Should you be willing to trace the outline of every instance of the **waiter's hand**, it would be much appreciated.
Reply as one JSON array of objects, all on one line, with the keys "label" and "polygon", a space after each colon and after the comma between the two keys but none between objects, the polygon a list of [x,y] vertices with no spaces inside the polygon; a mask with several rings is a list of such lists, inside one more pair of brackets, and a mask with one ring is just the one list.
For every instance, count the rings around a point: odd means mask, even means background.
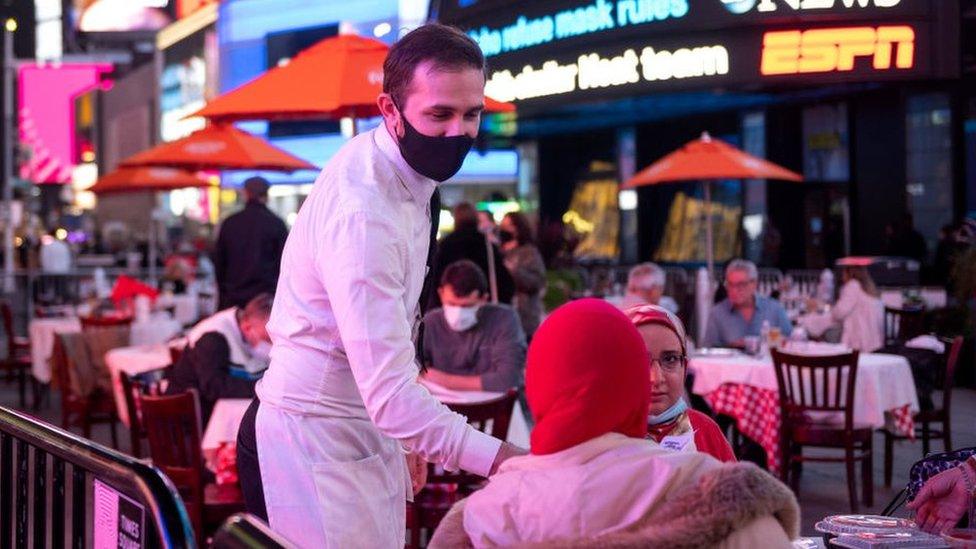
[{"label": "waiter's hand", "polygon": [[490,471],[489,476],[494,475],[497,471],[500,465],[509,458],[524,455],[528,453],[527,451],[519,447],[513,445],[507,442],[503,442],[495,458]]},{"label": "waiter's hand", "polygon": [[423,489],[426,484],[428,471],[427,462],[420,455],[411,453],[406,456],[408,469],[410,474],[412,484],[413,494],[416,495]]}]

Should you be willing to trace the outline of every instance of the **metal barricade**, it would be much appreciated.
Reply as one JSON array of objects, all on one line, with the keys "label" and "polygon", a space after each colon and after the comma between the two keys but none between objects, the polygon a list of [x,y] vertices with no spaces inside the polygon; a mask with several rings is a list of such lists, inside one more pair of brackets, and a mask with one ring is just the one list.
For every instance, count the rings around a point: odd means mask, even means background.
[{"label": "metal barricade", "polygon": [[34,419],[19,412],[0,407],[0,547],[134,547],[196,548],[196,543],[184,505],[172,484],[159,470],[145,463]]},{"label": "metal barricade", "polygon": [[245,513],[238,513],[227,519],[215,535],[213,539],[212,547],[218,549],[286,549],[295,547],[282,537],[275,533],[264,523],[252,515]]}]

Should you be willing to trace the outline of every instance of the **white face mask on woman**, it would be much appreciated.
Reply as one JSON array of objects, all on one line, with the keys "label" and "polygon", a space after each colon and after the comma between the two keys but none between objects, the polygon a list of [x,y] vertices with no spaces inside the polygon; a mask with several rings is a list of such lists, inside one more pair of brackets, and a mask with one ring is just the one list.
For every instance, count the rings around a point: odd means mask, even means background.
[{"label": "white face mask on woman", "polygon": [[480,305],[466,306],[458,306],[444,305],[443,310],[446,322],[451,329],[458,332],[462,332],[474,327],[477,323],[477,315]]}]

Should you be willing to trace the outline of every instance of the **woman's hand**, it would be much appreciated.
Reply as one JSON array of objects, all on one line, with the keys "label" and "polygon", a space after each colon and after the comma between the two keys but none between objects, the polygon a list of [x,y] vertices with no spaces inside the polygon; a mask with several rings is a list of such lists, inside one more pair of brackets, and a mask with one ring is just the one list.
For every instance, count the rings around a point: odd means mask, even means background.
[{"label": "woman's hand", "polygon": [[969,509],[972,494],[968,493],[963,473],[957,466],[929,478],[915,499],[908,504],[908,508],[916,511],[916,524],[923,530],[927,532],[937,534],[948,528],[953,528]]},{"label": "woman's hand", "polygon": [[407,465],[411,479],[413,494],[416,495],[423,489],[426,484],[428,471],[427,462],[420,455],[413,453],[406,455]]}]

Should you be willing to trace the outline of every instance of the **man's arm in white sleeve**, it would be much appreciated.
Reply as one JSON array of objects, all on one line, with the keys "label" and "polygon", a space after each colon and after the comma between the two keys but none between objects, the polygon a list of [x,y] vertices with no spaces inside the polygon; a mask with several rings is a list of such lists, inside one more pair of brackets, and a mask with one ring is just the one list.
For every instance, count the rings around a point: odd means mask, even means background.
[{"label": "man's arm in white sleeve", "polygon": [[319,273],[327,291],[350,366],[370,418],[380,431],[430,461],[443,464],[448,469],[461,469],[487,476],[492,469],[502,442],[471,427],[463,416],[451,411],[417,383],[418,370],[411,338],[411,325],[404,302],[406,265],[417,260],[398,247],[395,228],[390,221],[368,212],[352,212],[327,221],[320,228],[315,252]]}]

